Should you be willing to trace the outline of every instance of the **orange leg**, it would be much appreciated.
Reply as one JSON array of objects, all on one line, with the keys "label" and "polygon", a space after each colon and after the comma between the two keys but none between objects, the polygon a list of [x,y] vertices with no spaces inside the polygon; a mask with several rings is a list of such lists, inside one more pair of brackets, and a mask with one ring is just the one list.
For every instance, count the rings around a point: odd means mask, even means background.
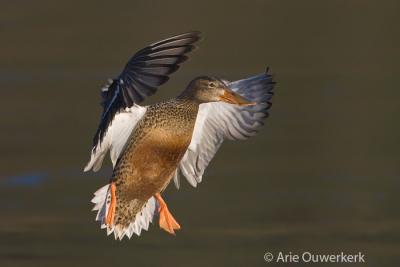
[{"label": "orange leg", "polygon": [[176,234],[174,230],[178,230],[181,228],[180,226],[169,211],[167,205],[158,192],[155,196],[159,204],[159,223],[160,227],[169,233],[174,234]]},{"label": "orange leg", "polygon": [[106,224],[107,226],[111,226],[113,224],[115,211],[116,205],[116,197],[115,190],[116,192],[116,187],[114,183],[115,182],[111,182],[110,187],[111,185],[111,202],[107,213]]}]

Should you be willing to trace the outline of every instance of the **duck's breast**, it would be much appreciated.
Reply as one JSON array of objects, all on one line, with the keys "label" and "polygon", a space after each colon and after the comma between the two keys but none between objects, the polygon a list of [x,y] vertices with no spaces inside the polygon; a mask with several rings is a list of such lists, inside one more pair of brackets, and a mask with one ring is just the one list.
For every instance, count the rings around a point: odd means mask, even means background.
[{"label": "duck's breast", "polygon": [[188,147],[190,143],[194,127],[194,123],[179,124],[172,119],[165,123],[144,129],[138,129],[138,131],[143,131],[139,140],[128,146],[118,165],[118,171],[114,174],[114,178],[121,181],[124,185],[125,189],[124,191],[132,197],[146,199],[164,189],[169,182],[180,161]]}]

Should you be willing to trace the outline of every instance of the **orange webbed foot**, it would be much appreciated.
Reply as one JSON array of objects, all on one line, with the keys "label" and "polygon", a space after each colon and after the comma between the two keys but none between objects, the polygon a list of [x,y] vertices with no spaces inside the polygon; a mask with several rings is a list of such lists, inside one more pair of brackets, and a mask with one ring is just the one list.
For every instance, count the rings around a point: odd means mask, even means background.
[{"label": "orange webbed foot", "polygon": [[164,229],[166,231],[171,234],[175,234],[174,230],[178,230],[181,228],[177,221],[175,219],[170,212],[165,201],[164,201],[159,193],[158,192],[155,196],[158,202],[159,206],[159,222],[160,228]]},{"label": "orange webbed foot", "polygon": [[111,182],[110,186],[111,194],[111,202],[109,206],[105,223],[107,226],[111,226],[113,224],[115,211],[116,205],[116,197],[115,190],[116,192],[116,187],[114,183],[115,182]]}]

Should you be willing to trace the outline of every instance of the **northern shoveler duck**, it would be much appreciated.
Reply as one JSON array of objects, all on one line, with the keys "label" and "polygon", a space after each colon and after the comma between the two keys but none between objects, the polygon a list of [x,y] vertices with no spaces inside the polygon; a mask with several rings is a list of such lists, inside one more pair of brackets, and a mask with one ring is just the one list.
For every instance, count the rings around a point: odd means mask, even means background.
[{"label": "northern shoveler duck", "polygon": [[116,239],[121,239],[125,236],[131,237],[133,233],[140,235],[142,229],[147,230],[154,216],[158,215],[160,227],[173,235],[180,226],[170,212],[161,194],[171,181],[179,188],[179,176],[183,175],[194,188],[201,181],[205,169],[225,139],[235,140],[246,139],[256,134],[257,130],[261,127],[271,105],[272,91],[274,83],[270,74],[266,72],[246,79],[232,82],[213,77],[204,76],[193,79],[179,96],[163,102],[147,106],[139,106],[140,102],[157,91],[157,87],[165,83],[169,78],[187,58],[187,54],[194,49],[194,45],[200,38],[200,32],[188,32],[154,43],[137,52],[130,60],[117,78],[111,80],[101,91],[103,111],[98,129],[94,137],[90,161],[83,171],[98,171],[105,156],[109,150],[113,168],[113,173],[109,184],[99,189],[92,200],[95,205],[93,209],[98,211],[96,218],[110,235],[113,231]]}]

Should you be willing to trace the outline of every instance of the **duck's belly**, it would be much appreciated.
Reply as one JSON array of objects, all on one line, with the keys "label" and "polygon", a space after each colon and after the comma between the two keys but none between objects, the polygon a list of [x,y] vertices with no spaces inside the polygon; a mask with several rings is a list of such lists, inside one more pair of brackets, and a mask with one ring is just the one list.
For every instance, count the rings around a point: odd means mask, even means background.
[{"label": "duck's belly", "polygon": [[192,133],[181,133],[167,129],[152,129],[140,142],[135,145],[128,148],[118,165],[118,172],[113,176],[119,188],[120,193],[129,198],[134,198],[146,200],[150,197],[164,189],[172,177],[190,142]]}]

